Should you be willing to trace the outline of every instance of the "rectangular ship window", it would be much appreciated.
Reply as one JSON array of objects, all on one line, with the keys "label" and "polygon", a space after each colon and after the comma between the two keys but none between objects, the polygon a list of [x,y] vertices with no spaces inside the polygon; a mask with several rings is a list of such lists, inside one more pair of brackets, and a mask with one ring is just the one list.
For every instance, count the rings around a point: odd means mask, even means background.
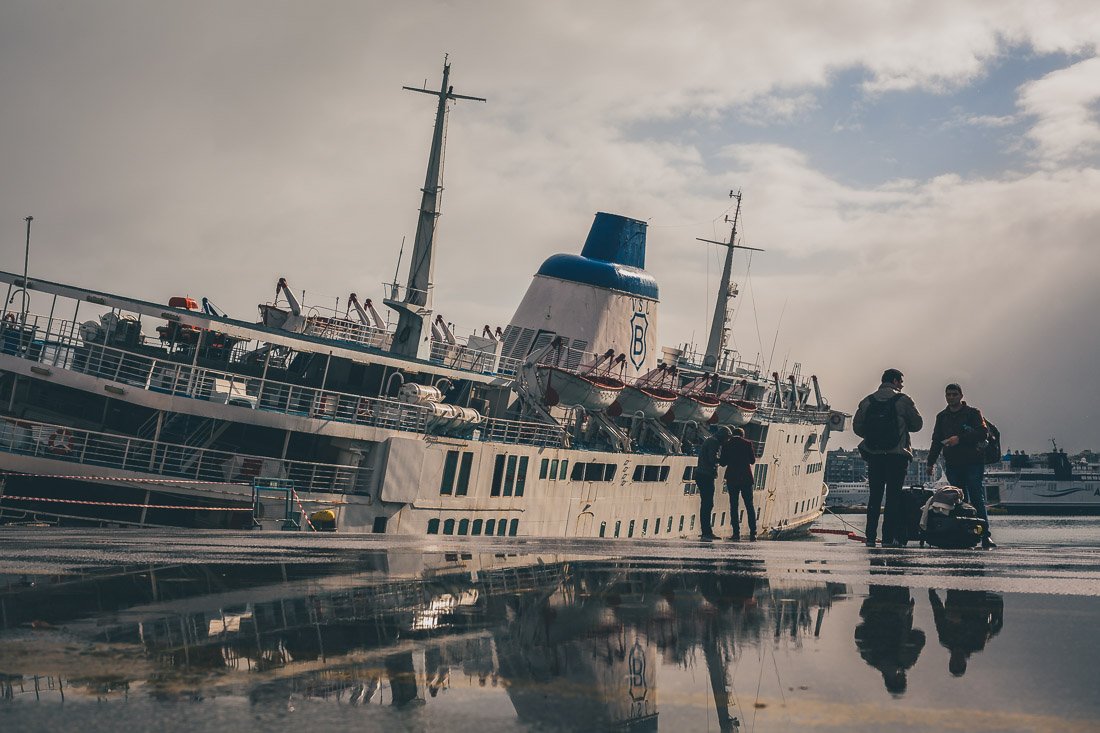
[{"label": "rectangular ship window", "polygon": [[452,493],[456,472],[458,460],[458,451],[447,451],[440,486],[440,495],[448,495]]},{"label": "rectangular ship window", "polygon": [[503,496],[511,496],[513,493],[513,485],[515,480],[516,470],[517,456],[513,455],[507,457],[506,469],[503,486]]},{"label": "rectangular ship window", "polygon": [[549,459],[543,458],[540,463],[539,476],[539,480],[547,478],[549,463]]},{"label": "rectangular ship window", "polygon": [[505,455],[496,455],[495,460],[491,489],[491,496],[496,497],[501,495],[501,485],[503,480],[505,461]]},{"label": "rectangular ship window", "polygon": [[468,494],[469,481],[470,477],[473,457],[473,452],[463,452],[460,465],[455,493],[456,496],[464,496]]},{"label": "rectangular ship window", "polygon": [[517,476],[515,486],[515,496],[519,497],[524,495],[525,486],[529,462],[529,457],[522,455],[519,459]]}]

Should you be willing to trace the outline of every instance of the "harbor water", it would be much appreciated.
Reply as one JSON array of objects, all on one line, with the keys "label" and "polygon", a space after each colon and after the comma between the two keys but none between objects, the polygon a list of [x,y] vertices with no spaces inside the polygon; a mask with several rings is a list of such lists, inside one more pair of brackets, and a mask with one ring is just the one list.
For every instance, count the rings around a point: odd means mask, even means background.
[{"label": "harbor water", "polygon": [[[1094,691],[1100,647],[1100,521],[1092,517],[993,517],[997,550],[871,549],[836,534],[789,542],[554,540],[4,527],[0,529],[0,722],[3,731],[229,730],[726,731],[1100,731],[1100,701]],[[824,516],[821,528],[860,527],[861,516]]]}]

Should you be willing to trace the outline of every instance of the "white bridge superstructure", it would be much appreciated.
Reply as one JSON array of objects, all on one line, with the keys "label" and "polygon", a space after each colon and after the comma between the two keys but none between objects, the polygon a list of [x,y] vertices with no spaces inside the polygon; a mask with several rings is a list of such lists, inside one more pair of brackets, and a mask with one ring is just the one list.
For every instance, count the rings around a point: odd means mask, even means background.
[{"label": "white bridge superstructure", "polygon": [[[804,531],[823,511],[825,450],[831,432],[844,429],[846,416],[825,403],[815,377],[763,372],[723,346],[708,355],[658,347],[658,286],[645,267],[646,224],[600,212],[579,255],[557,254],[542,264],[510,322],[503,328],[486,326],[463,338],[431,299],[435,230],[417,235],[417,257],[406,286],[386,285],[383,311],[350,295],[346,309],[310,306],[279,277],[275,302],[261,304],[259,323],[227,317],[182,295],[162,304],[32,277],[0,272],[7,290],[0,334],[0,521],[80,520],[131,525],[285,528],[385,533],[561,537],[692,537],[701,531],[694,474],[697,448],[716,424],[743,425],[757,452],[755,501],[762,537],[779,537]],[[447,100],[465,98],[450,91],[444,71],[420,226],[435,218]],[[746,519],[728,516],[728,502],[718,497],[713,519],[718,532]],[[29,294],[27,309],[12,310],[20,291]],[[723,288],[724,314],[732,292]]]}]

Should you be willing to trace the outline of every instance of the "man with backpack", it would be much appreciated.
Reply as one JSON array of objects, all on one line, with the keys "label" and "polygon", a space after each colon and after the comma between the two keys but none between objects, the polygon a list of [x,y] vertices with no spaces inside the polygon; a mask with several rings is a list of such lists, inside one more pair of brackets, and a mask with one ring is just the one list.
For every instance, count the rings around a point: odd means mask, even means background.
[{"label": "man with backpack", "polygon": [[733,527],[732,540],[740,540],[739,499],[743,499],[749,531],[749,541],[757,540],[757,527],[753,495],[754,482],[753,465],[756,461],[755,449],[752,443],[746,439],[744,429],[736,426],[732,431],[733,437],[723,445],[718,463],[725,466],[725,482],[731,505],[731,523]]},{"label": "man with backpack", "polygon": [[[954,383],[946,385],[945,392],[946,408],[937,415],[927,460],[930,476],[942,451],[947,481],[952,485],[962,489],[967,501],[973,505],[978,517],[985,520],[988,527],[988,518],[983,480],[986,457],[985,453],[990,439],[990,429],[980,410],[970,406],[963,400],[963,392],[959,384]],[[996,546],[987,533],[982,540],[983,547],[988,549]],[[995,452],[999,454],[999,444]]]},{"label": "man with backpack", "polygon": [[853,422],[853,431],[863,439],[859,446],[860,453],[867,464],[870,493],[867,506],[866,545],[871,548],[875,545],[882,503],[885,496],[885,516],[883,522],[883,546],[903,547],[907,540],[901,495],[908,464],[912,457],[910,433],[922,430],[923,420],[910,397],[902,393],[903,375],[898,369],[888,369],[883,372],[880,388],[860,401]]},{"label": "man with backpack", "polygon": [[701,540],[714,540],[719,538],[713,533],[711,521],[715,484],[722,447],[732,438],[732,431],[727,426],[718,426],[714,432],[700,446],[694,477],[700,498]]}]

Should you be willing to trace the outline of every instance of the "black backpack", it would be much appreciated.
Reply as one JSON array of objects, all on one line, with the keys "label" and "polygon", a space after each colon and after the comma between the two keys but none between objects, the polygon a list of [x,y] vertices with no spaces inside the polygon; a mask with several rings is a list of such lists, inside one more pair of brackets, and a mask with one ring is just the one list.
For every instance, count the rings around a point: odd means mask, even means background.
[{"label": "black backpack", "polygon": [[892,450],[898,446],[902,438],[896,404],[903,395],[897,394],[887,400],[882,401],[870,398],[862,428],[865,447],[870,450],[883,452]]},{"label": "black backpack", "polygon": [[986,464],[994,464],[1002,462],[1001,440],[1001,436],[998,428],[991,422],[987,418],[986,423],[988,434],[987,440],[981,442],[977,445],[982,451],[984,462]]}]

